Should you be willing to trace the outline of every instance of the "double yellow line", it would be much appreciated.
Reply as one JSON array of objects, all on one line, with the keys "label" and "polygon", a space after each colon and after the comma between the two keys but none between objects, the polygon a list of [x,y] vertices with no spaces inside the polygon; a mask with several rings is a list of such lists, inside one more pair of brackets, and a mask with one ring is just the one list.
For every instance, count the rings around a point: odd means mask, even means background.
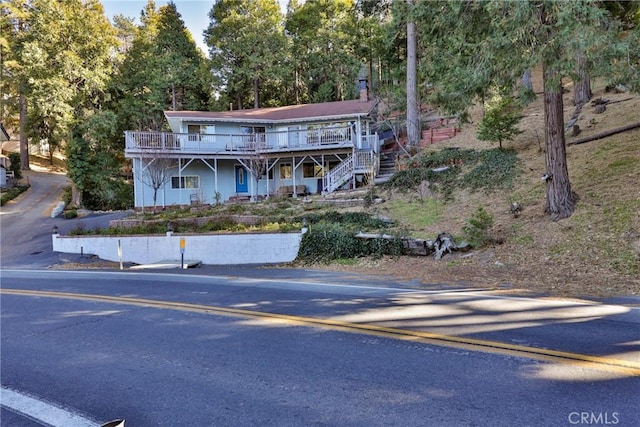
[{"label": "double yellow line", "polygon": [[640,362],[545,349],[463,337],[365,324],[346,322],[323,318],[316,318],[197,304],[114,296],[60,292],[39,291],[12,289],[0,289],[0,294],[80,300],[154,308],[175,310],[236,317],[258,319],[279,324],[302,326],[310,326],[339,331],[364,334],[400,340],[424,343],[433,345],[466,349],[464,350],[492,353],[578,366],[584,368],[612,371],[627,376],[640,376]]}]

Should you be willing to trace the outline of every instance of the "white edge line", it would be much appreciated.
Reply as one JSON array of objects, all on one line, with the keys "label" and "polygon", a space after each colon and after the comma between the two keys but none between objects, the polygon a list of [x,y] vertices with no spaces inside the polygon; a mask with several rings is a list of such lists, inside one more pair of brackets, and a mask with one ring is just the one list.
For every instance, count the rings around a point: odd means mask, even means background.
[{"label": "white edge line", "polygon": [[27,395],[4,387],[0,388],[0,405],[12,411],[51,426],[80,427],[95,427],[100,426],[100,424],[70,411]]}]

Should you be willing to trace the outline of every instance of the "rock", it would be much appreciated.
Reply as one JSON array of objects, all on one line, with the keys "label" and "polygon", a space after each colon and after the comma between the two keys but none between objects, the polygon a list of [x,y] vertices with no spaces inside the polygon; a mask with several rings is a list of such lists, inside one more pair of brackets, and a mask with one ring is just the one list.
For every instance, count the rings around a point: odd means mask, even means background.
[{"label": "rock", "polygon": [[573,125],[572,132],[571,131],[571,136],[574,137],[578,135],[581,131],[579,126],[576,124],[577,125]]},{"label": "rock", "polygon": [[522,207],[519,203],[514,201],[514,202],[511,203],[510,211],[512,214],[514,218],[518,218],[519,216],[522,211]]}]

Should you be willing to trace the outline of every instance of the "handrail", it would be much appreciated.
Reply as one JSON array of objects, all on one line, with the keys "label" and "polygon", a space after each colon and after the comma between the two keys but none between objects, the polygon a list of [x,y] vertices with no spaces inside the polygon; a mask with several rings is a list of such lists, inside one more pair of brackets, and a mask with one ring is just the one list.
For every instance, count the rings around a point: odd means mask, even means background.
[{"label": "handrail", "polygon": [[[125,149],[133,151],[176,152],[215,153],[225,151],[273,151],[303,148],[311,149],[316,148],[347,147],[357,146],[357,142],[352,139],[356,136],[349,127],[326,127],[309,129],[276,131],[248,134],[200,134],[136,131],[125,131]],[[369,141],[368,136],[360,136],[362,141]]]},{"label": "handrail", "polygon": [[354,164],[354,160],[353,156],[349,156],[339,164],[329,171],[323,178],[323,190],[328,193],[332,192],[344,184],[353,176]]}]

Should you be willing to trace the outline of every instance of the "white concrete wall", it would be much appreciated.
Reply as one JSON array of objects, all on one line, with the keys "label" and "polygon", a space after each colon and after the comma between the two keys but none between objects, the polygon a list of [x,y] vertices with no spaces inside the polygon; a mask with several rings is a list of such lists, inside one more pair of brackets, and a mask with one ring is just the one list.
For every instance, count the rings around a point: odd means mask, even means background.
[{"label": "white concrete wall", "polygon": [[52,235],[53,252],[94,254],[102,259],[116,262],[120,260],[118,252],[118,241],[122,249],[122,261],[140,264],[146,264],[181,259],[180,239],[185,238],[185,248],[184,259],[210,265],[265,264],[292,262],[297,256],[302,236],[301,232],[294,233],[214,234],[174,234],[147,236],[72,236]]}]

